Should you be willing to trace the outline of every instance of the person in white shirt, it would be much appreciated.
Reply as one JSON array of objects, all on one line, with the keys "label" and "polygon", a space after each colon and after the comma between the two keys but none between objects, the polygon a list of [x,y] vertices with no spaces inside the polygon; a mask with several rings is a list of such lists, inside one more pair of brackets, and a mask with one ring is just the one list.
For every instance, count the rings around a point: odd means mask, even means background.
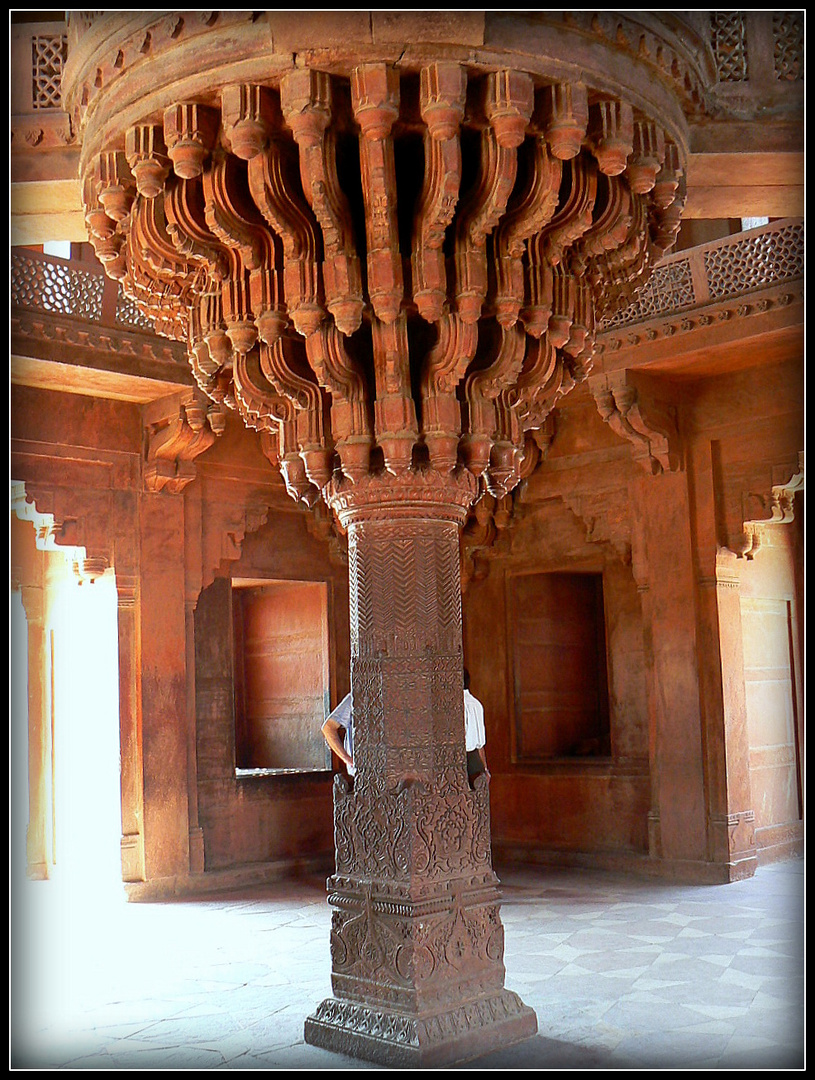
[{"label": "person in white shirt", "polygon": [[352,696],[349,692],[329,715],[324,722],[321,729],[326,742],[334,753],[343,761],[346,766],[349,776],[353,777],[356,772],[353,759],[353,715]]},{"label": "person in white shirt", "polygon": [[468,774],[471,786],[477,776],[483,773],[490,779],[485,750],[486,739],[483,704],[470,692],[470,676],[468,670],[464,667],[465,744]]},{"label": "person in white shirt", "polygon": [[[471,785],[480,773],[486,773],[488,780],[490,775],[487,765],[485,749],[486,740],[483,704],[469,691],[470,681],[469,671],[464,668],[465,744],[468,774]],[[328,745],[346,766],[349,776],[355,775],[352,694],[348,693],[325,720],[321,730]]]}]

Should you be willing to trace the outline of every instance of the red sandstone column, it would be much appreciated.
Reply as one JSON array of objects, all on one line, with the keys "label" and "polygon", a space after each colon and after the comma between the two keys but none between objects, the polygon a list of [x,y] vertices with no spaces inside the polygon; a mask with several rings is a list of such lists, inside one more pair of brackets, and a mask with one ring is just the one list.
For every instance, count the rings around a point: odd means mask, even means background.
[{"label": "red sandstone column", "polygon": [[305,1025],[306,1042],[396,1067],[439,1065],[470,1058],[535,1033],[536,1015],[504,986],[503,939],[497,879],[491,868],[488,786],[485,777],[471,790],[467,781],[464,736],[459,531],[474,490],[469,473],[455,479],[430,472],[365,478],[336,492],[332,503],[348,532],[356,777],[352,786],[339,776],[335,784],[336,874],[328,881],[333,915],[331,942],[333,998],[324,1001]]},{"label": "red sandstone column", "polygon": [[176,495],[145,493],[141,498],[140,518],[141,534],[139,592],[139,644],[141,667],[141,718],[144,812],[145,871],[147,880],[189,875],[189,830],[187,773],[188,761],[186,673],[187,637],[185,597],[183,499]]},{"label": "red sandstone column", "polygon": [[636,499],[634,516],[637,526],[633,554],[634,568],[642,600],[649,701],[652,787],[652,808],[649,826],[651,855],[674,862],[704,864],[708,857],[702,714],[698,671],[699,653],[695,607],[687,601],[696,592],[686,473],[666,473],[659,476],[639,479],[634,484]]}]

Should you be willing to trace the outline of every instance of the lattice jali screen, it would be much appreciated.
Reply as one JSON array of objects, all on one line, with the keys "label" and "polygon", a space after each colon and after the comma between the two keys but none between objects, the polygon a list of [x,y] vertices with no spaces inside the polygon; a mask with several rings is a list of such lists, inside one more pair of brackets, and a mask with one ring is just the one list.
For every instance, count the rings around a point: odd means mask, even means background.
[{"label": "lattice jali screen", "polygon": [[696,303],[690,262],[685,258],[656,268],[635,301],[603,323],[603,329],[609,329],[647,320],[669,312],[679,311],[692,306]]},{"label": "lattice jali screen", "polygon": [[777,12],[773,14],[774,64],[774,72],[776,79],[783,81],[792,81],[803,79],[804,47],[803,20],[802,14],[793,12]]},{"label": "lattice jali screen", "polygon": [[32,40],[32,100],[34,109],[60,109],[62,105],[61,84],[62,74],[67,52],[67,35],[33,35]]},{"label": "lattice jali screen", "polygon": [[710,299],[717,300],[787,280],[803,276],[803,258],[804,246],[803,223],[788,226],[778,231],[766,232],[708,250],[703,255]]},{"label": "lattice jali screen", "polygon": [[100,321],[102,313],[102,297],[105,280],[102,274],[82,270],[54,260],[37,260],[16,249],[12,252],[11,267],[11,299],[12,305],[74,316],[91,321]]},{"label": "lattice jali screen", "polygon": [[711,42],[716,60],[719,82],[739,82],[748,80],[748,61],[746,28],[744,12],[711,12]]},{"label": "lattice jali screen", "polygon": [[115,318],[118,323],[154,333],[154,327],[150,320],[144,316],[133,301],[122,293],[120,288],[117,299]]}]

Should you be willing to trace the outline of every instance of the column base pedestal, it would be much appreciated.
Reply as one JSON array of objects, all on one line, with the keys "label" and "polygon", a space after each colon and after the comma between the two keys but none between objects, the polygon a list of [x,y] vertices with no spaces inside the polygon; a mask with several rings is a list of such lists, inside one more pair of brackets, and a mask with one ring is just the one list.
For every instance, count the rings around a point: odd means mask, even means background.
[{"label": "column base pedestal", "polygon": [[538,1032],[536,1014],[514,993],[505,989],[444,1011],[412,1015],[333,998],[325,999],[305,1022],[305,1042],[314,1046],[396,1068],[437,1067],[470,1060],[529,1038]]}]

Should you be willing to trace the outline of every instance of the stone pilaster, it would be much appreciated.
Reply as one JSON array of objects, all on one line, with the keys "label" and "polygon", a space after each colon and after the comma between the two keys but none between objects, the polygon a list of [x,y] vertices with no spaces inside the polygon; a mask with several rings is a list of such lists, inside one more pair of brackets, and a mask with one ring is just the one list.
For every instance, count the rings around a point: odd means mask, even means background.
[{"label": "stone pilaster", "polygon": [[410,472],[400,477],[370,477],[334,492],[333,506],[348,531],[351,608],[351,669],[354,704],[356,775],[352,785],[341,776],[335,782],[336,871],[328,883],[333,914],[331,940],[333,998],[324,1001],[305,1024],[307,1042],[395,1067],[436,1066],[467,1059],[536,1033],[536,1015],[505,987],[498,882],[491,865],[488,786],[484,777],[471,789],[467,779],[464,737],[459,530],[474,489],[473,477]]}]

